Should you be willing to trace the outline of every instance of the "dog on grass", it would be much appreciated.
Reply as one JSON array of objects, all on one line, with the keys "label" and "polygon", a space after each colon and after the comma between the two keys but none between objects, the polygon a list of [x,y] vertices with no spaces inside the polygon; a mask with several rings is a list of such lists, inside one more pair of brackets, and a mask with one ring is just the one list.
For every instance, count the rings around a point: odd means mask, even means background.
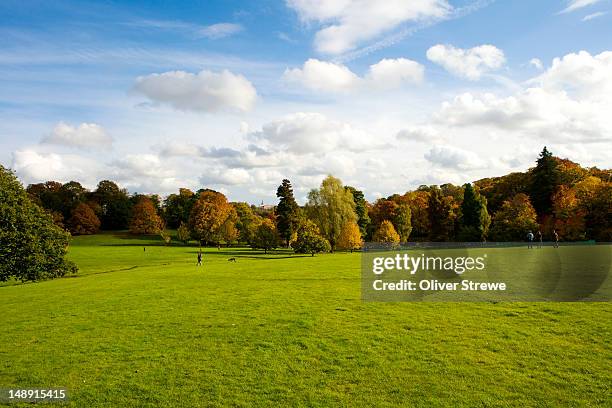
[{"label": "dog on grass", "polygon": [[232,257],[233,258],[229,258],[228,261],[231,262],[236,262],[236,258]]}]

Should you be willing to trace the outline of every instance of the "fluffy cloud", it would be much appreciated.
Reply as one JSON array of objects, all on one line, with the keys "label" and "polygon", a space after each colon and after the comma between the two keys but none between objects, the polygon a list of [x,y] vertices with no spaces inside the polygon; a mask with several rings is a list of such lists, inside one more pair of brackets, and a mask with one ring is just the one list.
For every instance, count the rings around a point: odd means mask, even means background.
[{"label": "fluffy cloud", "polygon": [[581,52],[568,54],[561,58],[557,58],[553,59],[552,65],[546,72],[529,82],[532,84],[537,84],[547,89],[563,89],[572,93],[576,93],[578,97],[591,99],[595,98],[611,100],[612,90],[612,51],[606,51],[594,56],[585,51],[579,51]]},{"label": "fluffy cloud", "polygon": [[215,168],[207,172],[200,178],[200,182],[204,185],[223,185],[227,186],[232,185],[241,185],[249,183],[252,179],[248,171],[244,169],[234,168],[227,169]]},{"label": "fluffy cloud", "polygon": [[597,3],[601,1],[602,0],[569,0],[568,3],[567,7],[560,12],[561,13],[566,13],[574,11]]},{"label": "fluffy cloud", "polygon": [[196,74],[180,71],[173,71],[139,77],[134,87],[135,91],[142,94],[154,102],[168,104],[176,109],[184,111],[215,112],[225,110],[249,111],[255,103],[257,96],[254,86],[244,76],[234,74],[226,69],[218,73],[204,70]]},{"label": "fluffy cloud", "polygon": [[250,133],[253,139],[267,143],[271,150],[281,150],[300,155],[314,153],[322,153],[337,150],[362,151],[374,149],[381,146],[372,135],[360,129],[353,128],[350,124],[332,120],[319,113],[307,113],[299,112],[264,125],[261,131]]},{"label": "fluffy cloud", "polygon": [[413,126],[400,130],[395,137],[399,140],[417,142],[427,144],[444,142],[444,138],[441,136],[440,131],[433,126],[425,125],[419,126]]},{"label": "fluffy cloud", "polygon": [[451,45],[446,45],[438,44],[428,49],[427,54],[427,58],[431,61],[443,67],[449,72],[457,76],[471,80],[478,80],[484,73],[501,68],[505,62],[505,57],[503,51],[491,45],[483,45],[468,49],[457,48]]},{"label": "fluffy cloud", "polygon": [[486,167],[486,162],[479,157],[476,153],[451,146],[434,146],[424,155],[425,159],[435,165],[447,168],[461,170],[471,170]]},{"label": "fluffy cloud", "polygon": [[82,123],[76,127],[60,121],[54,128],[51,134],[43,138],[42,143],[62,145],[79,148],[110,148],[113,141],[112,139],[101,126],[94,123]]},{"label": "fluffy cloud", "polygon": [[286,81],[298,83],[309,89],[319,91],[344,92],[354,89],[358,85],[360,80],[358,76],[356,75],[344,65],[321,61],[316,59],[309,59],[304,64],[302,68],[287,69],[283,76]]},{"label": "fluffy cloud", "polygon": [[216,24],[210,25],[198,30],[198,35],[204,37],[211,39],[218,39],[230,36],[239,32],[243,30],[242,26],[238,24],[228,23],[218,23]]},{"label": "fluffy cloud", "polygon": [[612,78],[609,74],[612,70],[612,52],[605,52],[593,57],[585,51],[555,59],[551,67],[541,75],[528,82],[531,87],[506,97],[499,97],[492,94],[476,95],[465,93],[443,104],[441,111],[435,116],[436,122],[458,127],[469,126],[485,126],[505,131],[518,132],[528,136],[537,136],[552,143],[587,143],[608,142],[612,140],[612,120],[609,113],[612,109]]},{"label": "fluffy cloud", "polygon": [[424,67],[417,62],[403,58],[396,59],[384,59],[375,64],[370,66],[368,71],[363,78],[357,75],[344,65],[312,59],[307,60],[301,68],[287,69],[283,76],[286,81],[299,84],[306,88],[317,91],[334,92],[347,92],[362,89],[388,89],[400,87],[404,83],[422,83],[424,75]]},{"label": "fluffy cloud", "polygon": [[87,185],[94,185],[98,174],[102,166],[88,158],[76,155],[62,155],[55,153],[39,152],[33,149],[26,148],[13,153],[13,160],[12,167],[20,178],[27,184],[52,180],[63,182],[67,182],[71,180],[78,180]]},{"label": "fluffy cloud", "polygon": [[424,67],[417,62],[403,58],[396,59],[384,59],[373,65],[371,65],[366,78],[381,87],[387,87],[391,88],[400,86],[403,82],[422,83],[424,76]]},{"label": "fluffy cloud", "polygon": [[353,49],[363,42],[377,37],[395,28],[405,22],[422,20],[430,18],[442,18],[450,12],[451,7],[446,0],[416,0],[412,1],[398,0],[375,1],[367,0],[287,0],[287,5],[296,11],[303,22],[317,22],[323,25],[322,29],[317,32],[315,38],[315,48],[320,52],[330,54],[338,54]]}]

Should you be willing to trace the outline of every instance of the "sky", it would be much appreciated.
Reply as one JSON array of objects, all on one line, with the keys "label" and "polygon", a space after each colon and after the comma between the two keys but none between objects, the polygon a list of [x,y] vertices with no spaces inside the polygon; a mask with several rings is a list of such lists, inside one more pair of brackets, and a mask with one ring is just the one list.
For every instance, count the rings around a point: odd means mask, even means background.
[{"label": "sky", "polygon": [[101,180],[110,178],[133,193],[171,194],[181,187],[217,189],[234,201],[274,203],[276,188],[284,177],[291,180],[299,202],[329,174],[364,191],[369,200],[414,189],[423,184],[464,183],[530,168],[545,144],[555,154],[587,166],[612,167],[612,0],[544,0],[540,1],[468,0],[400,0],[120,1],[52,1],[4,0],[0,2],[0,164],[14,170],[23,183],[75,180],[92,189]]}]

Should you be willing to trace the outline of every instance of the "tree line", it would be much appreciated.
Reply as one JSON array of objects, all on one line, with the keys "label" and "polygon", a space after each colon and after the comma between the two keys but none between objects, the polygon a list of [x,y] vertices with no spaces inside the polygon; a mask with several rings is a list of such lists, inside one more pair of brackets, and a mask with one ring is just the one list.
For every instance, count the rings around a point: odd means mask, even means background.
[{"label": "tree line", "polygon": [[[29,199],[28,214],[41,213],[55,225],[54,235],[63,244],[66,231],[73,235],[94,234],[101,230],[128,230],[134,234],[160,234],[168,244],[173,238],[167,230],[176,230],[174,238],[185,243],[195,241],[203,245],[228,245],[240,243],[266,251],[282,246],[292,248],[295,252],[312,254],[338,250],[355,250],[361,248],[364,241],[391,243],[414,241],[523,241],[528,231],[541,231],[546,240],[552,238],[553,230],[564,240],[585,240],[612,241],[612,171],[583,167],[566,159],[556,158],[545,146],[534,167],[525,172],[512,173],[501,177],[487,178],[459,186],[451,184],[420,186],[416,190],[379,199],[372,203],[366,201],[363,191],[351,186],[346,186],[337,178],[329,176],[322,181],[320,187],[309,192],[306,204],[301,206],[296,202],[290,180],[283,180],[277,190],[278,203],[272,208],[259,207],[242,202],[230,202],[222,193],[209,189],[201,189],[195,192],[185,188],[162,199],[159,195],[130,194],[112,181],[104,180],[91,192],[74,180],[64,184],[52,181],[29,185],[24,191],[10,171],[2,168],[3,179],[9,191],[17,189],[18,202]],[[16,210],[10,200],[2,203],[1,216],[10,218]]]}]

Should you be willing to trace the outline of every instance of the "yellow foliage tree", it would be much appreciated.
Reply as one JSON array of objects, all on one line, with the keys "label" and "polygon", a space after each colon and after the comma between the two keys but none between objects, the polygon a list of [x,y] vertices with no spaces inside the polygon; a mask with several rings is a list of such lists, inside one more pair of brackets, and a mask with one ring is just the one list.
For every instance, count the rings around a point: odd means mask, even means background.
[{"label": "yellow foliage tree", "polygon": [[400,242],[400,237],[393,226],[391,222],[385,219],[381,224],[379,228],[375,233],[373,237],[374,242],[383,243],[387,243],[396,244]]},{"label": "yellow foliage tree", "polygon": [[346,222],[343,227],[337,244],[338,248],[351,251],[359,249],[362,247],[362,239],[359,227],[355,222]]}]

